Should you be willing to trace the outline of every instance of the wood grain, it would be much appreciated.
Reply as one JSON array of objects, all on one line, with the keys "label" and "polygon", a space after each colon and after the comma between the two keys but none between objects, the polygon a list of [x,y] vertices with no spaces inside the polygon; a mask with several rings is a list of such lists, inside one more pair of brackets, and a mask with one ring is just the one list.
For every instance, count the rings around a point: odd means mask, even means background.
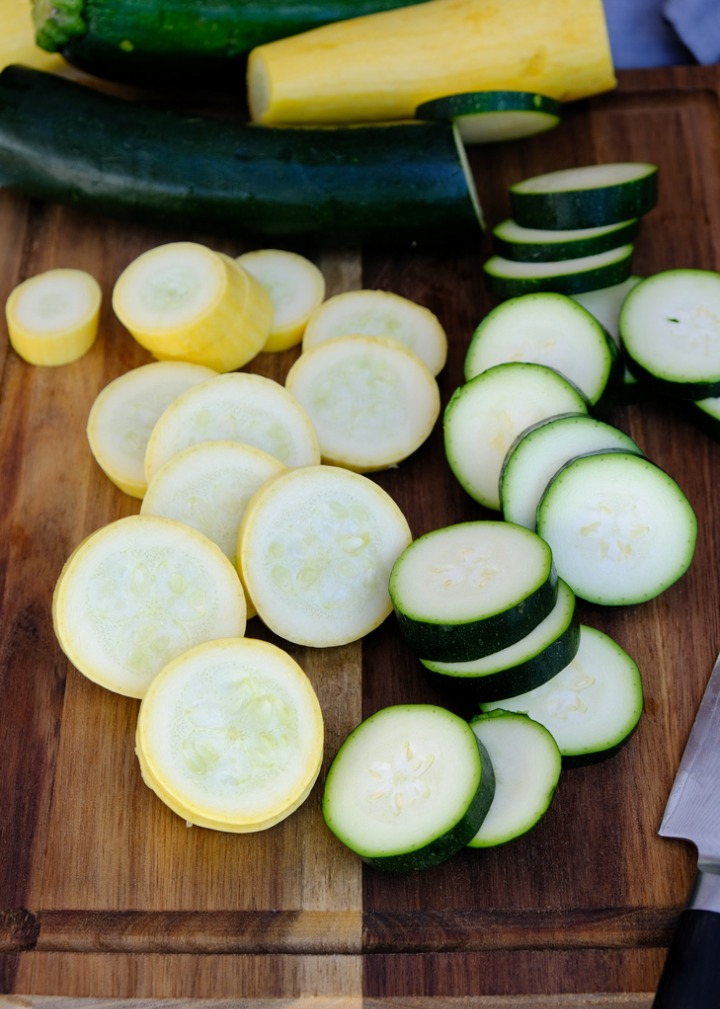
[{"label": "wood grain", "polygon": [[[140,508],[107,480],[91,458],[84,431],[92,399],[110,379],[150,359],[114,319],[108,295],[124,265],[150,246],[188,236],[237,255],[247,244],[93,218],[0,191],[0,300],[24,277],[58,265],[89,269],[106,292],[99,341],[83,360],[59,369],[31,368],[0,339],[0,711],[0,1006],[195,1006],[212,1009],[229,999],[246,1008],[385,1009],[649,1009],[672,926],[693,877],[693,852],[688,844],[660,839],[656,832],[675,769],[720,640],[720,536],[715,522],[720,446],[695,429],[679,407],[649,403],[618,409],[611,418],[684,487],[701,521],[697,554],[690,573],[658,599],[634,608],[581,607],[584,621],[608,632],[639,661],[646,693],[645,714],[631,742],[607,763],[565,772],[549,813],[532,833],[501,849],[465,852],[433,870],[397,878],[364,867],[325,830],[318,806],[322,778],[306,804],[290,819],[259,835],[235,836],[187,827],[142,785],[132,747],[137,702],[105,692],[68,666],[53,637],[50,608],[53,587],[68,552],[91,530]],[[617,92],[567,106],[562,127],[543,137],[470,151],[472,167],[490,225],[508,215],[507,184],[526,175],[591,161],[650,160],[660,166],[660,201],[645,221],[636,249],[635,272],[641,275],[678,265],[720,269],[720,71],[716,67],[622,73]],[[473,248],[393,251],[296,247],[322,265],[330,293],[364,286],[384,288],[415,299],[437,313],[448,331],[452,350],[440,380],[443,403],[462,380],[462,359],[473,329],[494,303],[483,285],[481,266],[491,247],[487,235]],[[327,651],[290,647],[318,690],[327,723],[326,766],[347,730],[383,704],[422,699],[444,702],[388,622],[362,642]],[[425,445],[401,466],[375,477],[404,508],[415,536],[446,523],[484,516],[448,475],[439,425]],[[249,369],[282,380],[297,352],[257,357]]]}]

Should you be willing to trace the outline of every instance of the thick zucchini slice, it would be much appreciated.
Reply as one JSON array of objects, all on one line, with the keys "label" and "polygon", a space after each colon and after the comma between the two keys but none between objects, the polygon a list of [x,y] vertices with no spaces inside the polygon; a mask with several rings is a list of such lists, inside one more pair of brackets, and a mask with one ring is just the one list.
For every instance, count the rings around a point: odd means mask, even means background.
[{"label": "thick zucchini slice", "polygon": [[0,183],[32,197],[111,216],[183,229],[184,235],[192,232],[263,237],[313,237],[327,242],[392,244],[454,242],[481,234],[481,212],[464,150],[452,123],[415,122],[371,125],[364,127],[261,129],[252,124],[180,113],[116,97],[52,74],[12,65],[0,73]]},{"label": "thick zucchini slice", "polygon": [[560,123],[561,101],[546,95],[524,91],[488,90],[461,93],[435,98],[422,103],[416,109],[416,117],[422,119],[454,121],[463,140],[466,144],[489,143],[513,140],[548,131]]},{"label": "thick zucchini slice", "polygon": [[702,399],[720,395],[720,272],[711,270],[671,269],[647,277],[634,286],[623,302],[619,318],[620,337],[630,370],[642,381],[661,394],[690,399]]},{"label": "thick zucchini slice", "polygon": [[461,523],[434,530],[415,539],[397,558],[390,576],[389,591],[401,631],[417,655],[424,659],[449,662],[473,660],[505,648],[519,641],[549,615],[556,602],[558,589],[552,554],[546,542],[530,531],[506,522],[481,520]]},{"label": "thick zucchini slice", "polygon": [[324,724],[319,702],[308,676],[291,656],[273,643],[245,638],[222,638],[193,647],[166,665],[152,682],[140,705],[136,733],[136,751],[144,781],[186,823],[229,832],[254,832],[267,829],[293,813],[308,796],[318,776],[323,754]]},{"label": "thick zucchini slice", "polygon": [[409,704],[384,707],[359,724],[344,741],[332,761],[325,782],[322,806],[324,819],[331,832],[366,862],[382,870],[398,872],[417,871],[441,863],[464,848],[478,831],[492,801],[496,784],[490,759],[466,720],[438,705]]},{"label": "thick zucchini slice", "polygon": [[513,362],[496,365],[456,389],[446,407],[443,416],[445,452],[451,471],[470,496],[484,506],[495,511],[500,511],[499,481],[502,465],[507,451],[519,433],[540,420],[565,412],[587,413],[587,402],[578,388],[553,369],[540,364]]},{"label": "thick zucchini slice", "polygon": [[277,352],[285,350],[301,342],[308,319],[325,298],[326,284],[323,273],[316,264],[306,257],[292,251],[277,249],[257,249],[236,257],[236,262],[245,270],[263,284],[269,293],[273,308],[272,320],[268,337],[262,348],[263,352]]},{"label": "thick zucchini slice", "polygon": [[246,371],[216,376],[187,390],[172,401],[159,417],[147,442],[144,465],[146,480],[150,480],[162,465],[178,452],[194,444],[209,441],[236,441],[249,444],[275,457],[286,466],[314,465],[321,460],[316,432],[304,408],[279,382]]},{"label": "thick zucchini slice", "polygon": [[350,335],[360,335],[394,339],[405,345],[423,360],[434,376],[445,366],[448,352],[448,341],[446,332],[436,315],[424,306],[393,292],[374,289],[363,289],[355,291],[346,291],[330,297],[319,306],[308,321],[302,342],[303,352],[329,339]]},{"label": "thick zucchini slice", "polygon": [[579,388],[591,406],[595,406],[620,380],[619,352],[616,345],[593,316],[566,295],[550,292],[543,292],[509,299],[491,310],[473,332],[464,361],[464,374],[466,381],[495,365],[512,361],[521,361],[545,365],[555,369]]},{"label": "thick zucchini slice", "polygon": [[612,425],[586,414],[567,414],[539,422],[520,434],[508,452],[502,467],[500,482],[501,507],[504,519],[536,530],[537,507],[549,482],[564,465],[574,458],[584,454],[618,449],[643,455],[642,451],[629,435]]},{"label": "thick zucchini slice", "polygon": [[182,523],[159,517],[134,515],[114,521],[89,535],[69,556],[55,586],[52,609],[55,634],[64,653],[82,674],[109,690],[132,697],[142,698],[154,677],[167,662],[195,644],[223,636],[243,637],[246,624],[246,603],[237,570],[214,542]]},{"label": "thick zucchini slice", "polygon": [[440,394],[437,380],[417,355],[397,341],[363,336],[345,336],[322,342],[300,355],[287,374],[286,387],[308,413],[317,434],[322,462],[343,466],[358,472],[369,472],[397,465],[418,449],[430,435],[440,414]]},{"label": "thick zucchini slice", "polygon": [[411,540],[409,525],[393,498],[369,478],[340,467],[317,465],[291,469],[266,482],[253,496],[245,509],[238,539],[239,570],[261,621],[278,635],[293,643],[326,648],[357,640],[381,624],[393,610],[387,584],[394,561]]},{"label": "thick zucchini slice", "polygon": [[568,295],[620,283],[631,274],[634,246],[630,243],[601,253],[553,262],[521,262],[494,255],[485,262],[483,268],[489,289],[501,299],[541,291],[552,291]]},{"label": "thick zucchini slice", "polygon": [[643,707],[643,688],[641,675],[635,660],[605,632],[582,624],[579,651],[568,666],[546,683],[525,694],[481,704],[483,713],[499,709],[524,713],[545,726],[556,740],[565,766],[581,765],[612,755],[628,740],[640,720]]},{"label": "thick zucchini slice", "polygon": [[91,349],[97,336],[102,294],[100,286],[94,277],[85,271],[76,269],[52,269],[28,278],[13,289],[6,302],[5,313],[10,342],[16,353],[28,363],[40,366],[61,366],[79,359]]},{"label": "thick zucchini slice", "polygon": [[421,658],[422,663],[435,677],[435,682],[442,689],[450,689],[483,701],[525,692],[552,677],[571,661],[579,647],[579,621],[576,614],[576,598],[569,586],[558,578],[556,603],[548,615],[519,641],[480,658],[464,662],[443,662]]},{"label": "thick zucchini slice", "polygon": [[99,0],[31,0],[38,46],[50,52],[59,52],[72,65],[98,77],[133,84],[202,88],[236,86],[244,73],[247,54],[254,46],[315,28],[323,24],[419,2],[415,0],[328,0],[318,3],[303,0],[200,0],[124,0],[117,2]]},{"label": "thick zucchini slice", "polygon": [[112,482],[131,497],[142,498],[147,488],[144,466],[147,443],[153,428],[162,413],[182,392],[218,374],[210,368],[185,362],[156,361],[136,368],[119,376],[106,385],[95,399],[89,413],[86,432],[91,450],[97,462]]},{"label": "thick zucchini slice", "polygon": [[524,714],[496,709],[488,713],[475,716],[470,722],[471,727],[488,752],[495,774],[496,787],[492,803],[478,831],[468,844],[473,848],[487,848],[501,845],[525,834],[538,824],[551,805],[562,772],[562,758],[556,741],[544,725]]},{"label": "thick zucchini slice", "polygon": [[640,222],[638,218],[593,228],[565,230],[540,229],[523,227],[509,217],[495,226],[492,232],[494,249],[497,254],[505,259],[530,262],[550,262],[580,258],[601,253],[634,241],[640,231]]},{"label": "thick zucchini slice", "polygon": [[627,605],[646,601],[659,595],[679,579],[688,569],[693,559],[697,534],[697,519],[690,503],[677,483],[659,467],[641,455],[620,451],[583,455],[569,462],[554,476],[543,495],[537,508],[537,532],[550,545],[559,576],[568,582],[578,596],[586,601],[607,605]]},{"label": "thick zucchini slice", "polygon": [[512,216],[517,223],[527,228],[554,229],[578,229],[604,226],[640,217],[653,208],[657,201],[658,191],[658,170],[656,165],[642,162],[621,162],[617,163],[593,164],[563,169],[524,179],[511,185],[509,191]]}]

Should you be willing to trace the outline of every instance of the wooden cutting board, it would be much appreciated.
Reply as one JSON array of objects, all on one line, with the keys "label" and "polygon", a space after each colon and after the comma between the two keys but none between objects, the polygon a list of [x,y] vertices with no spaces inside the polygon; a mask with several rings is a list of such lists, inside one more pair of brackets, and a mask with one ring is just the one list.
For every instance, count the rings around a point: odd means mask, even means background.
[{"label": "wooden cutting board", "polygon": [[[423,874],[394,877],[364,867],[326,831],[319,810],[320,784],[299,812],[262,835],[236,836],[187,827],[142,784],[132,745],[138,702],[110,694],[70,668],[54,639],[50,610],[52,590],[63,562],[83,535],[140,507],[110,483],[92,459],[84,432],[91,401],[110,379],[150,359],[115,320],[109,303],[112,286],[123,267],[142,251],[161,242],[191,237],[235,255],[251,247],[239,235],[236,242],[104,221],[0,191],[0,299],[28,275],[59,265],[88,269],[100,282],[106,295],[98,343],[83,360],[59,369],[32,368],[0,341],[0,592],[0,994],[0,1004],[21,1005],[95,1004],[116,998],[128,1007],[232,999],[249,1009],[289,1006],[502,1009],[649,1008],[674,920],[686,896],[694,870],[691,846],[658,838],[656,831],[675,769],[720,640],[720,537],[716,528],[720,447],[694,427],[679,407],[651,403],[618,409],[612,419],[683,486],[700,518],[697,556],[689,573],[660,598],[633,608],[582,607],[583,621],[606,631],[634,656],[642,671],[646,700],[641,726],[627,746],[606,763],[565,772],[548,815],[531,834],[495,851],[468,851]],[[617,92],[566,107],[562,126],[547,135],[471,152],[478,188],[490,225],[508,215],[507,185],[522,177],[575,164],[621,160],[648,160],[660,165],[660,203],[645,219],[633,267],[638,275],[678,266],[720,269],[720,71],[716,67],[624,73]],[[480,266],[491,250],[487,235],[472,249],[396,253],[292,246],[317,260],[327,276],[329,294],[359,286],[384,288],[417,300],[437,313],[450,335],[450,359],[440,381],[444,403],[461,380],[464,352],[474,327],[495,302],[484,288]],[[361,643],[321,651],[291,647],[318,690],[327,723],[326,764],[348,730],[381,705],[418,699],[448,703],[430,688],[391,620]],[[416,536],[439,525],[484,516],[448,474],[439,426],[420,452],[377,479],[403,506]],[[257,358],[250,369],[282,380],[296,352]]]}]

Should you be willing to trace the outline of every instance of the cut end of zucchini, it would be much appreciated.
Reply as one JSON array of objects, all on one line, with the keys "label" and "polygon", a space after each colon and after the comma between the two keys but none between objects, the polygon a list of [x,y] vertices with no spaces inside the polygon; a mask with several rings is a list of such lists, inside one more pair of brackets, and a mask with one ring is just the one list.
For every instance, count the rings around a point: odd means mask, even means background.
[{"label": "cut end of zucchini", "polygon": [[45,366],[60,366],[77,360],[90,350],[97,336],[102,293],[98,282],[86,271],[74,269],[53,269],[27,279],[12,291],[6,304],[6,318],[10,342],[17,354],[30,364]]},{"label": "cut end of zucchini", "polygon": [[449,120],[455,123],[465,144],[493,143],[522,138],[546,131],[558,125],[560,120],[560,101],[548,96],[525,91],[489,90],[443,96],[421,103],[416,110],[416,118],[436,120]]},{"label": "cut end of zucchini", "polygon": [[35,28],[37,46],[49,52],[60,52],[72,39],[83,36],[87,30],[87,25],[82,15],[85,7],[83,0],[32,0],[32,18]]}]

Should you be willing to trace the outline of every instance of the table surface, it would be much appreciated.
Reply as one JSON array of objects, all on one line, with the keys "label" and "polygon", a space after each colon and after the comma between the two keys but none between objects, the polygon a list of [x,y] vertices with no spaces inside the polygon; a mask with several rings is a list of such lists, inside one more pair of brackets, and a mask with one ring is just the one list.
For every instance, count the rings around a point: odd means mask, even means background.
[{"label": "table surface", "polygon": [[[202,1004],[212,1007],[232,998],[250,1009],[293,1006],[495,1009],[648,1009],[671,931],[692,879],[695,856],[690,844],[658,838],[656,827],[720,640],[720,541],[715,525],[715,481],[720,470],[720,446],[696,428],[681,407],[654,402],[618,407],[610,417],[682,485],[699,516],[697,557],[687,575],[655,601],[626,609],[581,605],[582,621],[610,633],[640,664],[646,709],[631,742],[609,761],[564,772],[551,808],[535,831],[499,849],[465,852],[422,874],[391,876],[365,866],[327,832],[318,807],[322,778],[302,809],[262,835],[237,836],[187,827],[143,786],[132,746],[138,702],[96,687],[69,665],[53,637],[51,595],[62,564],[81,538],[101,525],[139,510],[139,502],[121,493],[103,474],[90,454],[84,428],[93,399],[110,379],[150,359],[113,316],[109,296],[116,276],[139,252],[166,241],[190,237],[237,256],[251,243],[99,219],[1,191],[0,299],[28,275],[59,265],[87,269],[99,279],[105,295],[99,340],[82,360],[59,369],[32,368],[0,340],[0,702],[0,1003],[15,1006]],[[720,69],[680,67],[621,73],[617,91],[566,107],[561,127],[544,136],[470,151],[472,166],[489,225],[509,215],[507,184],[538,172],[589,162],[639,160],[659,164],[660,195],[637,240],[633,272],[641,276],[675,266],[720,269]],[[495,302],[483,284],[481,266],[491,249],[488,233],[473,247],[395,251],[288,245],[318,261],[331,293],[363,286],[392,290],[436,311],[450,337],[450,356],[440,380],[443,403],[462,380],[462,361],[472,330]],[[350,728],[381,705],[417,699],[449,703],[429,684],[391,619],[361,642],[322,651],[288,646],[313,681],[324,709],[327,731],[325,766]],[[439,424],[425,445],[398,468],[373,476],[403,506],[415,535],[452,522],[488,516],[463,493],[446,468]],[[282,380],[298,351],[260,355],[247,369]],[[255,619],[248,633],[271,637]]]}]

